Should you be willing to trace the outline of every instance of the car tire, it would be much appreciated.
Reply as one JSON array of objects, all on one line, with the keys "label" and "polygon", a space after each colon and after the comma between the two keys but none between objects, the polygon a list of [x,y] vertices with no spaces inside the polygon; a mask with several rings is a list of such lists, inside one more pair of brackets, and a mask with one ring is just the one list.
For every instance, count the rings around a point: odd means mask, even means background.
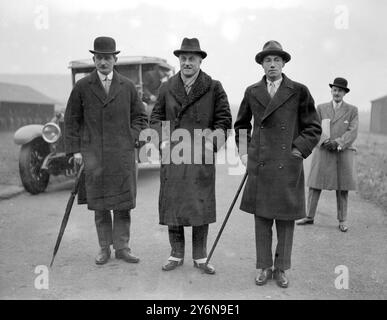
[{"label": "car tire", "polygon": [[50,151],[49,146],[43,139],[39,137],[26,144],[21,147],[19,158],[19,170],[22,183],[24,187],[29,193],[33,194],[37,194],[43,192],[46,188],[48,184],[49,180],[49,173],[46,171],[40,169],[44,159],[48,155]]}]

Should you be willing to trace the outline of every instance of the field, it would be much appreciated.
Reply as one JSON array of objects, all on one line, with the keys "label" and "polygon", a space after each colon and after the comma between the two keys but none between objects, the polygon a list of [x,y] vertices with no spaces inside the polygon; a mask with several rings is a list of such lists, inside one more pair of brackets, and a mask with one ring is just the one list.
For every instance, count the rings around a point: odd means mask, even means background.
[{"label": "field", "polygon": [[386,213],[387,211],[387,136],[367,133],[360,133],[356,143],[358,150],[357,164],[358,170],[358,190],[361,196],[365,199],[374,202],[383,208]]},{"label": "field", "polygon": [[0,132],[0,184],[7,185],[21,185],[21,182],[19,176],[18,160],[20,147],[13,142],[13,132]]}]

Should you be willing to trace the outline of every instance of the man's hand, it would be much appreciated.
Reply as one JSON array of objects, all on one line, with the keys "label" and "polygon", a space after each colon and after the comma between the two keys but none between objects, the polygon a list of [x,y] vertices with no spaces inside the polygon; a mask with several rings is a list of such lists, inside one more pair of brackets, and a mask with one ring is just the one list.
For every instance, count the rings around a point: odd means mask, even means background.
[{"label": "man's hand", "polygon": [[302,153],[296,148],[293,147],[291,151],[292,155],[298,158],[303,159]]},{"label": "man's hand", "polygon": [[73,154],[74,162],[75,164],[80,166],[83,162],[83,158],[81,154],[82,153],[75,153]]},{"label": "man's hand", "polygon": [[246,167],[247,167],[248,155],[249,154],[245,154],[240,157],[242,164]]},{"label": "man's hand", "polygon": [[326,150],[332,151],[336,151],[339,145],[335,140],[328,140],[330,141],[326,142],[324,146],[328,149]]}]

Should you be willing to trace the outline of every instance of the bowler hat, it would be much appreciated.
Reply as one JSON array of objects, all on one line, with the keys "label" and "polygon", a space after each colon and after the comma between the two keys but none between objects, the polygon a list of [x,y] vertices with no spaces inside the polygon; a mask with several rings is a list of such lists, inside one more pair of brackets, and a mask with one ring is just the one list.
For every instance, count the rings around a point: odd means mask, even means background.
[{"label": "bowler hat", "polygon": [[176,50],[173,52],[175,56],[180,57],[178,56],[182,53],[194,53],[198,54],[204,59],[207,55],[207,53],[206,52],[201,50],[199,42],[200,41],[196,38],[188,39],[190,38],[184,38],[182,42],[181,47],[179,50]]},{"label": "bowler hat", "polygon": [[258,64],[262,64],[262,62],[265,56],[270,55],[277,55],[283,58],[284,61],[286,62],[290,61],[291,57],[290,54],[284,51],[280,43],[274,40],[270,40],[264,44],[262,51],[257,54],[255,58],[255,60]]},{"label": "bowler hat", "polygon": [[89,50],[91,53],[96,54],[117,54],[121,52],[116,50],[116,44],[114,39],[110,37],[97,37],[94,41],[94,50]]},{"label": "bowler hat", "polygon": [[330,87],[332,88],[334,86],[342,89],[346,91],[347,94],[350,90],[347,86],[348,85],[348,81],[345,79],[340,77],[336,77],[338,78],[335,78],[333,84],[329,84]]}]

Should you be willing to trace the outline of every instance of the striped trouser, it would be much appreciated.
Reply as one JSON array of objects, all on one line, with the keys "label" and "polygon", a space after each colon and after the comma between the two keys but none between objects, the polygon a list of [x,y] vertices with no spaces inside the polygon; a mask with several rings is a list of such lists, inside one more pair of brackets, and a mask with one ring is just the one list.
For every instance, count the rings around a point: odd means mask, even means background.
[{"label": "striped trouser", "polygon": [[[256,249],[256,268],[258,269],[271,268],[274,263],[274,268],[279,269],[284,271],[290,269],[291,263],[291,256],[293,240],[294,226],[294,221],[277,220],[263,218],[255,215],[255,227]],[[275,252],[275,258],[273,263],[272,250],[272,231],[273,221],[275,221],[277,236],[277,244]]]}]

